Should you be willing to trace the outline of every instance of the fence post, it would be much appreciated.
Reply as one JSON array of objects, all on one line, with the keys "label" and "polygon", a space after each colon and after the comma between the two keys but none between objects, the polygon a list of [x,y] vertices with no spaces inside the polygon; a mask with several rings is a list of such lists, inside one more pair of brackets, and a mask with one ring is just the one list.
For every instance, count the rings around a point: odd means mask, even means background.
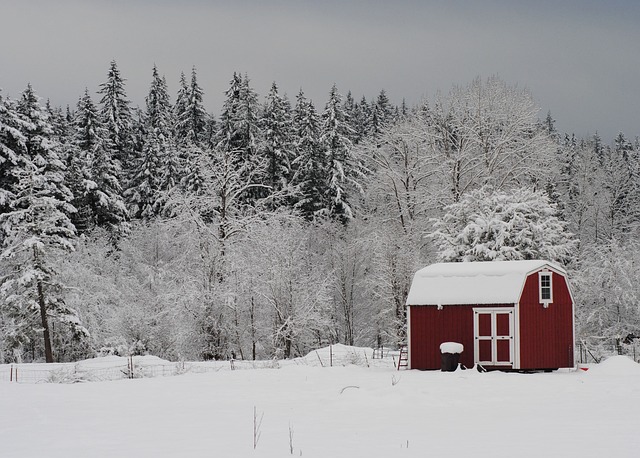
[{"label": "fence post", "polygon": [[332,345],[330,345],[330,367],[332,367],[332,359],[333,361],[332,355],[333,357],[332,352]]},{"label": "fence post", "polygon": [[13,364],[11,364],[10,369],[10,382],[14,381],[13,380]]}]

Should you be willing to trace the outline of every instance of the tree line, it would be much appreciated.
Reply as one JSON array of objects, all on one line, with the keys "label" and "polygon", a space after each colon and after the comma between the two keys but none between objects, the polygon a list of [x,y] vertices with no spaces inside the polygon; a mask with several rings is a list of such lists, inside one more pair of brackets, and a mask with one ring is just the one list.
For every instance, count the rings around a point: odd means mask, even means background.
[{"label": "tree line", "polygon": [[384,89],[372,100],[342,96],[334,84],[321,111],[300,91],[292,102],[274,83],[262,102],[245,74],[233,73],[219,117],[206,112],[195,67],[189,79],[182,73],[173,104],[165,80],[154,66],[144,108],[133,108],[126,95],[125,82],[114,60],[98,92],[97,104],[87,88],[73,109],[42,105],[30,84],[18,99],[0,98],[0,217],[2,248],[0,263],[0,358],[5,361],[67,361],[100,354],[150,353],[170,359],[293,357],[325,344],[397,345],[405,339],[405,300],[414,270],[435,260],[551,259],[566,265],[575,281],[578,337],[596,350],[611,338],[624,339],[640,334],[637,276],[640,145],[619,133],[612,145],[604,145],[598,136],[582,139],[556,132],[551,114],[541,121],[531,95],[496,78],[480,79],[412,107],[392,105]]}]

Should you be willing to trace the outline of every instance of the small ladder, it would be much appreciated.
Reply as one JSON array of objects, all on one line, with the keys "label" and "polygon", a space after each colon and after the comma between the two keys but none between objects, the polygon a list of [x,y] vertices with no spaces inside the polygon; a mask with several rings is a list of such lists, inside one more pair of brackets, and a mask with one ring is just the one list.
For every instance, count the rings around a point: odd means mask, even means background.
[{"label": "small ladder", "polygon": [[400,352],[397,369],[398,371],[402,368],[408,368],[408,347],[405,345],[400,347]]}]

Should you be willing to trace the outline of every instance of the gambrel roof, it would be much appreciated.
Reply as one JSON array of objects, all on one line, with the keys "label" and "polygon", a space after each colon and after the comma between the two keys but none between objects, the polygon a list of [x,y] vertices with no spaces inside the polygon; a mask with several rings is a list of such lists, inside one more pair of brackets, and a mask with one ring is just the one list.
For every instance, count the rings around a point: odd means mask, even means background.
[{"label": "gambrel roof", "polygon": [[566,271],[556,264],[542,260],[527,260],[521,261],[458,262],[433,264],[416,272],[407,299],[407,305],[461,305],[484,304],[514,304],[518,302],[527,276],[545,268],[566,276]]}]

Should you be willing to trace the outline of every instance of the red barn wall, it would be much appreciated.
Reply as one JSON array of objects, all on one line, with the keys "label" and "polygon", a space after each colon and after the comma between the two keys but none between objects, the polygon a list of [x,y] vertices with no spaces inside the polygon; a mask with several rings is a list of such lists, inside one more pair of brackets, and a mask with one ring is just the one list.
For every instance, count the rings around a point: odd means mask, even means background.
[{"label": "red barn wall", "polygon": [[[463,344],[464,350],[460,358],[460,363],[469,368],[473,366],[474,358],[473,308],[479,305],[448,305],[439,310],[434,306],[410,306],[410,368],[428,370],[441,368],[440,344],[444,342],[457,342]],[[498,306],[513,307],[512,305],[503,305],[498,304],[485,307],[494,307]]]},{"label": "red barn wall", "polygon": [[564,367],[573,367],[574,363],[573,334],[573,314],[571,297],[565,277],[556,273],[552,273],[553,302],[546,308],[539,302],[538,273],[534,273],[527,278],[520,301],[519,319],[520,325],[520,369],[548,369]]}]

